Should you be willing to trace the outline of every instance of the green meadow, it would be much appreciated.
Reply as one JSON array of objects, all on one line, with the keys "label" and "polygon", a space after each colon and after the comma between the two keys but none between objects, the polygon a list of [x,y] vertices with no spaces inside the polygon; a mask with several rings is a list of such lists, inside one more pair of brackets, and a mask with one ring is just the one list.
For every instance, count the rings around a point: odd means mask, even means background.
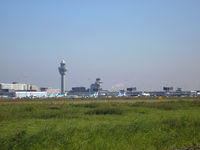
[{"label": "green meadow", "polygon": [[44,149],[51,150],[63,150],[70,149],[79,150],[77,149],[86,150],[144,150],[148,149],[152,150],[163,149],[200,149],[200,98],[170,98],[162,100],[152,99],[42,99],[0,100],[0,150],[10,150],[14,149],[18,150],[40,150]]}]

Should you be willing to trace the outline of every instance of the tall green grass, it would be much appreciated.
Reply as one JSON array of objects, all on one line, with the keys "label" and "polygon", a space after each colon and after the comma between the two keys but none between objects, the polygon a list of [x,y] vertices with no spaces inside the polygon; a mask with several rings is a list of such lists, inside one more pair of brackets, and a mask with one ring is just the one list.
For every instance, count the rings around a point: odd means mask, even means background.
[{"label": "tall green grass", "polygon": [[35,100],[11,101],[7,102],[3,101],[0,102],[0,149],[24,149],[29,150],[48,149],[52,150],[57,149],[83,149],[100,150],[113,149],[113,150],[142,149],[198,149],[200,145],[200,99],[188,100],[184,99],[179,101],[162,102],[156,103],[143,102],[131,103],[133,102],[122,103],[123,99],[115,100],[113,103],[112,100],[103,102],[104,100],[97,101],[93,100],[89,101],[79,100],[74,101],[80,101],[80,103],[73,103],[74,99],[67,102],[63,99],[58,101],[53,99],[49,100]]}]

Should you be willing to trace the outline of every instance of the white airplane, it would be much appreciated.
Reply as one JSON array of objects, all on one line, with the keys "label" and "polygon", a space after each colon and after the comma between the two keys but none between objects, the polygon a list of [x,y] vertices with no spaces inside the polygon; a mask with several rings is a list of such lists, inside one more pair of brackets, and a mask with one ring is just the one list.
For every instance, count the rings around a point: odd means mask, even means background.
[{"label": "white airplane", "polygon": [[144,92],[143,91],[142,96],[149,97],[150,95],[150,93],[146,93]]}]

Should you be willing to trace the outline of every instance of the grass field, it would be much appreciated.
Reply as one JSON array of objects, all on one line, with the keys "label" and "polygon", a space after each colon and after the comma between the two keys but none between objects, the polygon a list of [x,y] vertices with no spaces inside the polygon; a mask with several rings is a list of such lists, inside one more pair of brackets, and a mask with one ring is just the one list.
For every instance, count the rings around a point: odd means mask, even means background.
[{"label": "grass field", "polygon": [[10,150],[12,149],[39,150],[43,149],[54,150],[64,149],[107,150],[122,150],[153,149],[200,149],[200,98],[171,98],[160,100],[159,99],[143,99],[89,99],[85,100],[77,99],[72,100],[64,99],[45,99],[23,100],[0,100],[0,150],[6,149]]}]

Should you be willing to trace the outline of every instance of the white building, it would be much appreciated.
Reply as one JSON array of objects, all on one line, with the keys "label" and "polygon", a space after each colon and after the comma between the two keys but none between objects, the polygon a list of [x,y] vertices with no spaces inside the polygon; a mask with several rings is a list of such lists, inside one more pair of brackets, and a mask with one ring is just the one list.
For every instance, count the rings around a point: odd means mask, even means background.
[{"label": "white building", "polygon": [[14,82],[10,84],[8,83],[0,83],[0,90],[11,90],[20,91],[33,90],[37,91],[38,89],[39,88],[30,84],[26,84]]},{"label": "white building", "polygon": [[42,87],[41,89],[40,87],[40,91],[44,91],[47,92],[47,95],[57,95],[61,93],[60,89],[58,89],[46,88]]}]

